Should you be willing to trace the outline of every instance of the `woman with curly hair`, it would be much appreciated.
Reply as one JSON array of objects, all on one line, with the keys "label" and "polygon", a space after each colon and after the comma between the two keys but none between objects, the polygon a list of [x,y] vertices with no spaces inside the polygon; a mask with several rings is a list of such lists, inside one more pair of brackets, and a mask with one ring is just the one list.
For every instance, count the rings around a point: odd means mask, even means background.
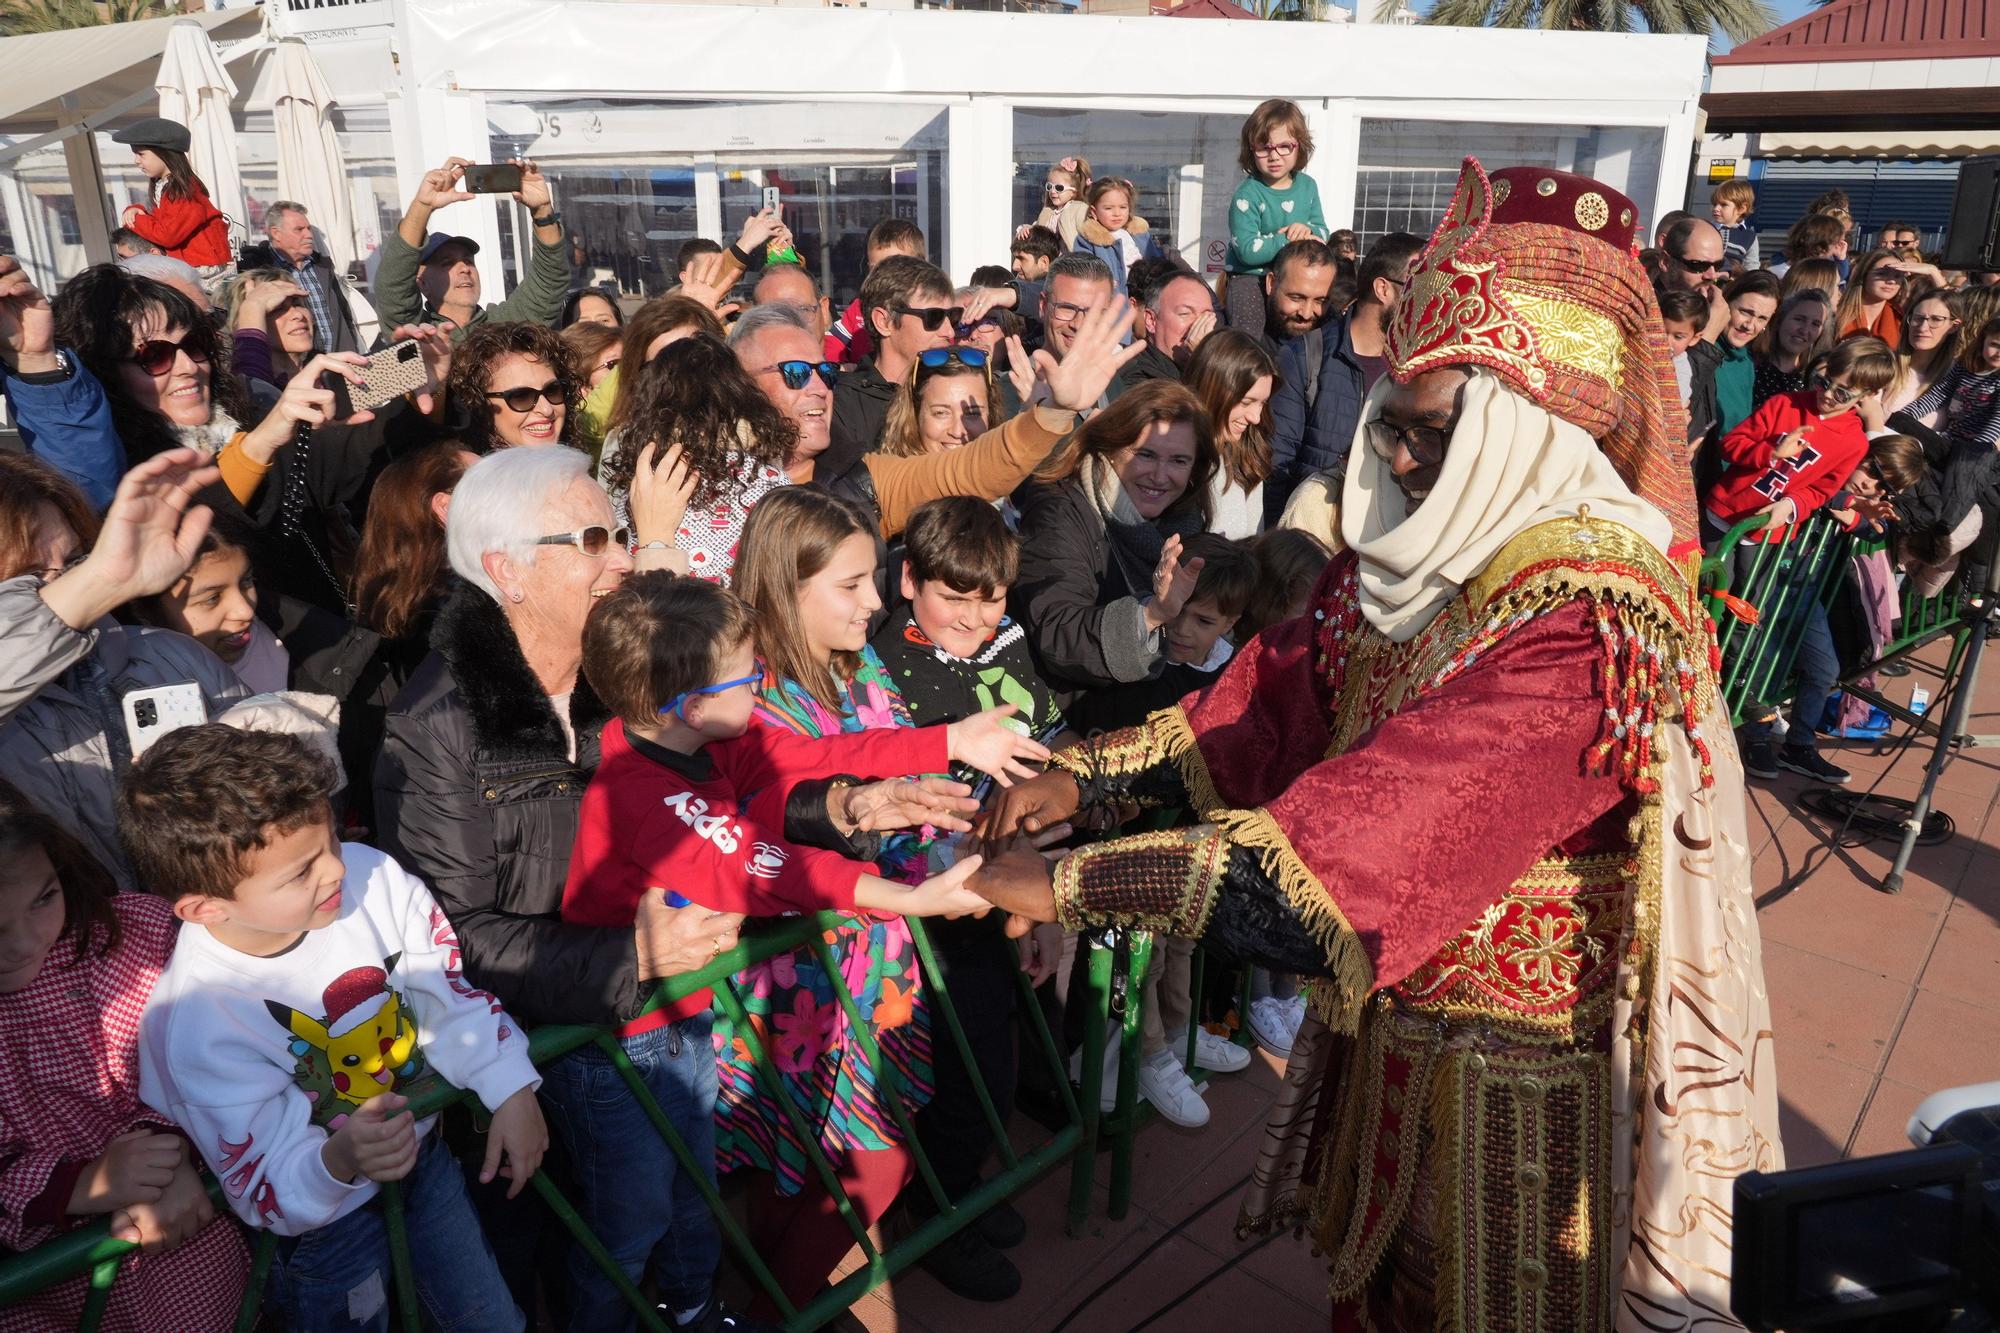
[{"label": "woman with curly hair", "polygon": [[[641,466],[672,468],[674,450],[685,473],[686,513],[674,517],[671,531],[653,530],[650,515],[634,512],[640,547],[660,540],[686,553],[691,574],[728,585],[745,524],[756,504],[774,488],[789,484],[783,464],[797,437],[797,427],[773,405],[721,339],[705,331],[672,342],[631,379],[624,423],[607,440],[601,479],[623,521],[636,470]],[[655,460],[647,448],[664,452]]]},{"label": "woman with curly hair", "polygon": [[468,331],[453,353],[450,377],[450,395],[459,435],[469,449],[481,455],[505,447],[564,445],[575,447],[572,424],[577,386],[569,351],[559,334],[546,325],[525,321],[486,322]]},{"label": "woman with curly hair", "polygon": [[[580,409],[577,436],[579,446],[601,459],[606,438],[624,422],[630,398],[629,387],[642,367],[659,355],[669,344],[698,332],[707,332],[718,338],[725,336],[723,326],[712,310],[693,298],[676,292],[647,301],[623,328],[618,368],[593,383]],[[620,369],[630,366],[630,374],[621,375]]]}]

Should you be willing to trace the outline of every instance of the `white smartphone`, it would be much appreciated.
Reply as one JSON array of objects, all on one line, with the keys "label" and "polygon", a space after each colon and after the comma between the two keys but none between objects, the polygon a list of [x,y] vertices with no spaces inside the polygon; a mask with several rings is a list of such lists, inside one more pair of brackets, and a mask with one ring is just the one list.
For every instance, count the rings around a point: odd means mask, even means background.
[{"label": "white smartphone", "polygon": [[192,681],[131,691],[123,697],[121,705],[132,756],[136,759],[161,737],[182,727],[202,725],[207,721],[206,706],[200,687]]},{"label": "white smartphone", "polygon": [[776,211],[781,212],[782,206],[781,192],[778,186],[765,186],[762,191],[762,208],[766,211]]}]

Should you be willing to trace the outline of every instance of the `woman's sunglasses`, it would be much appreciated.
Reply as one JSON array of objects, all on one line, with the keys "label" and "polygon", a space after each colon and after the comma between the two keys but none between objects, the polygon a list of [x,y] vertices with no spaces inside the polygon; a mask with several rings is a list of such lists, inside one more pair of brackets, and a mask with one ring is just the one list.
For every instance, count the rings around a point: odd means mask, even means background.
[{"label": "woman's sunglasses", "polygon": [[759,373],[777,372],[788,389],[795,391],[805,388],[813,374],[818,375],[825,387],[830,390],[836,387],[840,368],[832,362],[822,361],[817,363],[804,360],[789,360],[775,363]]},{"label": "woman's sunglasses", "polygon": [[179,354],[184,351],[195,365],[205,365],[211,361],[213,353],[212,343],[206,331],[196,330],[188,333],[178,342],[161,339],[148,340],[128,359],[149,375],[157,377],[166,375],[171,371]]},{"label": "woman's sunglasses", "polygon": [[538,399],[554,406],[566,404],[570,385],[565,381],[557,378],[538,388],[523,386],[499,392],[489,392],[485,397],[502,401],[509,410],[518,414],[525,414],[534,410]]},{"label": "woman's sunglasses", "polygon": [[914,308],[902,305],[896,305],[891,308],[897,315],[917,318],[926,332],[934,332],[948,321],[955,327],[963,319],[964,307],[940,307]]},{"label": "woman's sunglasses", "polygon": [[761,674],[753,674],[687,691],[677,695],[658,710],[661,716],[673,715],[685,722],[684,707],[686,701],[693,697],[719,694],[744,685],[754,685],[761,681]]},{"label": "woman's sunglasses", "polygon": [[971,368],[984,368],[989,361],[985,351],[976,347],[954,346],[956,347],[927,349],[919,354],[918,363],[925,368],[934,370],[939,369],[954,361]]},{"label": "woman's sunglasses", "polygon": [[614,541],[620,548],[630,548],[630,530],[624,526],[610,528],[600,524],[592,524],[569,533],[554,534],[538,537],[535,545],[573,545],[586,557],[597,558],[605,555]]}]

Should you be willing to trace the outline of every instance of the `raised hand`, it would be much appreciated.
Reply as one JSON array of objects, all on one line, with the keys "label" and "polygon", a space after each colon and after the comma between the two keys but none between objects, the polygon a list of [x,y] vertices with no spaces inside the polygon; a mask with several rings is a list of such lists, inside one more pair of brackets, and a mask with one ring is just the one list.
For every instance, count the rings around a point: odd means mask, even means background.
[{"label": "raised hand", "polygon": [[321,386],[321,374],[338,374],[357,387],[365,382],[358,367],[366,366],[367,358],[352,352],[328,352],[315,356],[289,380],[277,404],[243,437],[242,448],[247,457],[266,465],[275,457],[278,450],[291,442],[299,424],[312,428],[339,420],[347,424],[359,424],[373,419],[373,411],[361,410],[345,418],[335,418],[337,406],[334,390]]},{"label": "raised hand", "polygon": [[950,724],[947,729],[951,760],[967,764],[991,776],[1003,787],[1010,785],[1013,778],[1031,778],[1038,772],[1023,761],[1045,762],[1050,755],[1046,747],[1005,723],[1018,710],[1012,705],[1002,705]]},{"label": "raised hand", "polygon": [[411,207],[413,211],[420,208],[426,213],[461,202],[474,200],[478,196],[459,188],[466,167],[474,165],[468,158],[451,157],[444,165],[425,174],[413,199]]},{"label": "raised hand", "polygon": [[538,166],[530,160],[517,158],[510,160],[510,164],[519,167],[522,172],[522,188],[513,193],[513,198],[527,208],[531,215],[553,204],[552,188]]},{"label": "raised hand", "polygon": [[44,372],[55,368],[53,319],[49,303],[13,256],[0,255],[0,356],[21,373],[28,374]]},{"label": "raised hand", "polygon": [[[1019,335],[1010,335],[1007,340],[1007,373],[1022,409],[1033,406],[1039,386],[1044,385],[1038,374],[1039,365],[1028,353]],[[1046,389],[1042,388],[1042,397],[1046,399]]]},{"label": "raised hand", "polygon": [[1181,563],[1182,539],[1176,534],[1166,538],[1152,581],[1153,600],[1145,607],[1145,618],[1151,628],[1158,629],[1179,615],[1197,585],[1199,575],[1205,564],[1203,559],[1197,558]]},{"label": "raised hand", "polygon": [[636,541],[642,545],[655,540],[672,543],[699,480],[683,457],[682,447],[677,441],[660,452],[656,442],[649,441],[640,452],[635,463],[627,503]]},{"label": "raised hand", "polygon": [[193,500],[198,491],[219,478],[219,471],[193,448],[177,448],[156,455],[129,471],[121,480],[89,556],[61,578],[42,587],[41,598],[64,623],[81,632],[130,600],[164,591],[188,570],[210,525],[212,512]]},{"label": "raised hand", "polygon": [[1079,318],[1076,335],[1067,354],[1059,362],[1045,349],[1034,354],[1039,373],[1048,381],[1051,400],[1056,407],[1080,413],[1095,407],[1118,370],[1144,352],[1145,344],[1141,339],[1121,347],[1121,340],[1133,325],[1134,312],[1129,302],[1112,292]]},{"label": "raised hand", "polygon": [[737,244],[744,253],[754,256],[759,248],[769,243],[785,230],[778,210],[766,209],[752,214],[746,219],[740,232]]},{"label": "raised hand", "polygon": [[1184,343],[1190,351],[1197,349],[1200,345],[1218,326],[1218,317],[1215,311],[1211,309],[1200,314],[1192,321],[1184,336]]},{"label": "raised hand", "polygon": [[413,395],[418,411],[431,415],[441,403],[442,394],[448,381],[452,360],[453,346],[448,330],[438,324],[399,325],[390,332],[390,342],[417,341],[424,362],[427,384]]},{"label": "raised hand", "polygon": [[677,290],[678,294],[690,297],[711,310],[720,311],[725,296],[733,284],[730,275],[730,263],[725,252],[699,256],[690,263],[686,277]]},{"label": "raised hand", "polygon": [[286,300],[296,297],[303,298],[306,294],[297,283],[289,279],[273,279],[252,283],[244,293],[235,323],[237,329],[265,330],[272,310]]}]

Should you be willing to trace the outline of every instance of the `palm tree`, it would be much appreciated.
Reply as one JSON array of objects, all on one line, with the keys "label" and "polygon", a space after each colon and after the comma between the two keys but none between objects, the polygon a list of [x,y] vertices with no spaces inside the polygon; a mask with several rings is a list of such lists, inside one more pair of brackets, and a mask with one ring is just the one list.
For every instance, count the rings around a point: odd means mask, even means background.
[{"label": "palm tree", "polygon": [[178,11],[178,6],[161,0],[0,0],[0,35],[25,35],[153,18]]},{"label": "palm tree", "polygon": [[[1706,35],[1718,28],[1737,45],[1768,32],[1777,22],[1776,12],[1765,0],[1437,0],[1423,21],[1437,25],[1622,32],[1645,31],[1660,33]],[[1396,0],[1386,0],[1385,8],[1393,8]]]}]

